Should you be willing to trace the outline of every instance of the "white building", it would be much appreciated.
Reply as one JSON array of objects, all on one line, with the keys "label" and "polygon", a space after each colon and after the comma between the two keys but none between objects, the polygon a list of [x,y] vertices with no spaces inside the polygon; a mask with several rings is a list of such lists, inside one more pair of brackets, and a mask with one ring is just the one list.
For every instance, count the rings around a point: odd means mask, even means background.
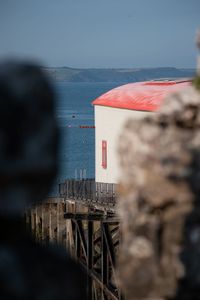
[{"label": "white building", "polygon": [[178,80],[180,81],[154,81],[134,83],[127,84],[116,88],[102,95],[96,99],[92,103],[95,107],[95,181],[103,183],[118,183],[119,171],[116,148],[119,135],[124,124],[130,118],[136,118],[134,119],[142,118],[149,113],[157,111],[164,97],[171,92],[173,92],[183,88],[189,85],[189,81]]}]

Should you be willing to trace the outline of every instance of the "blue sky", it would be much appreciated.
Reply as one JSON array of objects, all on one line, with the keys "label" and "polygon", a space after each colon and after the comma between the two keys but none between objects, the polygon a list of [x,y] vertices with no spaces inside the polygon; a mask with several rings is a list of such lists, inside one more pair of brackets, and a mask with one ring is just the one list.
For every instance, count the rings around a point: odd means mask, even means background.
[{"label": "blue sky", "polygon": [[95,68],[104,67],[108,68],[127,67],[150,67],[171,66],[185,68],[195,67],[197,52],[195,45],[195,35],[200,23],[200,0],[73,0],[0,0],[0,58],[3,59],[10,56],[34,59],[47,66],[65,66],[89,68]]}]

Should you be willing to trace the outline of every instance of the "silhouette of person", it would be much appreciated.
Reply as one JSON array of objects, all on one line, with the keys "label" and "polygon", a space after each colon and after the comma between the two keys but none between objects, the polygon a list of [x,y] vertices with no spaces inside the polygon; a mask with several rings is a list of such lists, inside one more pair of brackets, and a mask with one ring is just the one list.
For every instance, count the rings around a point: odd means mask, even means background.
[{"label": "silhouette of person", "polygon": [[41,201],[47,195],[56,174],[57,166],[58,138],[58,132],[54,109],[54,92],[43,71],[39,67],[29,63],[13,62],[9,62],[0,64],[0,299],[33,300],[82,300],[86,299],[86,276],[79,265],[70,259],[64,250],[54,246],[44,247],[37,243],[26,230],[23,218],[24,208],[31,204]]}]

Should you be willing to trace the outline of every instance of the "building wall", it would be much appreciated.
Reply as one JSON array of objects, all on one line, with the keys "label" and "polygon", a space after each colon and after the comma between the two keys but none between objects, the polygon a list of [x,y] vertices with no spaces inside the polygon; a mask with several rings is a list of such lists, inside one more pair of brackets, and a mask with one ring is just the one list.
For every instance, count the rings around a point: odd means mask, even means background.
[{"label": "building wall", "polygon": [[[150,112],[135,111],[133,110],[121,109],[96,105],[95,108],[95,170],[95,178],[96,182],[118,183],[119,173],[119,168],[117,156],[117,143],[119,135],[122,131],[122,127],[129,118],[142,118]],[[102,141],[107,141],[107,168],[102,168]]]}]

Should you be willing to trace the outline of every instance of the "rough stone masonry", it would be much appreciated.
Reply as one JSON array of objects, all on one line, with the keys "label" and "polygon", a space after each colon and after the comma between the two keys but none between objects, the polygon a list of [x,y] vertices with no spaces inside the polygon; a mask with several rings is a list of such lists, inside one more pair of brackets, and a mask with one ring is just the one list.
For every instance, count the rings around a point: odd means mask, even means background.
[{"label": "rough stone masonry", "polygon": [[159,113],[153,114],[142,120],[130,120],[122,132],[119,143],[119,153],[121,168],[121,181],[119,188],[118,212],[122,220],[122,244],[118,264],[118,272],[121,284],[127,300],[150,299],[154,300],[169,299],[194,300],[200,299],[200,91],[198,87],[199,77],[197,77],[192,86],[180,92],[171,95],[164,101]]}]

